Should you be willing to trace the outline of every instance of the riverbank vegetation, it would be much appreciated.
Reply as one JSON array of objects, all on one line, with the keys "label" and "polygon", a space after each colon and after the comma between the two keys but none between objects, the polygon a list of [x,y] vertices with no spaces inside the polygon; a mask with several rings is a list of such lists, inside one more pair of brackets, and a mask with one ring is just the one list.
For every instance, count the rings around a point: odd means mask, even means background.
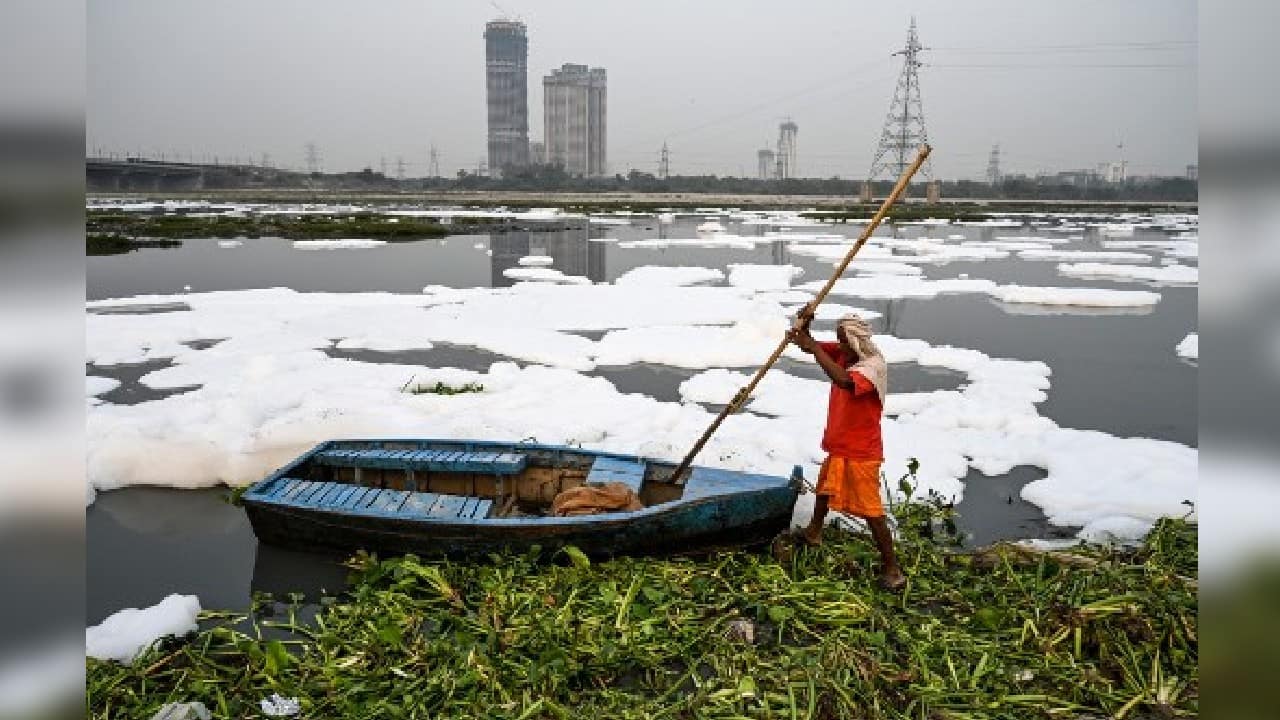
[{"label": "riverbank vegetation", "polygon": [[181,241],[159,238],[136,238],[111,233],[107,234],[86,234],[86,255],[95,256],[122,254],[146,248],[168,248],[181,246]]},{"label": "riverbank vegetation", "polygon": [[351,214],[325,215],[294,215],[196,216],[184,214],[165,215],[103,211],[87,213],[86,228],[90,241],[102,237],[186,239],[191,238],[240,238],[276,237],[292,239],[367,238],[390,240],[441,237],[457,231],[439,223],[415,218],[397,218],[375,215]]},{"label": "riverbank vegetation", "polygon": [[259,601],[251,614],[204,613],[202,631],[186,638],[161,641],[131,665],[88,660],[87,708],[93,718],[147,717],[167,701],[202,701],[219,718],[257,717],[258,701],[274,693],[299,699],[303,717],[458,718],[893,718],[1174,717],[1198,714],[1196,526],[1180,520],[1161,520],[1140,548],[1083,548],[1051,552],[1004,544],[965,554],[955,552],[934,506],[899,507],[901,557],[911,580],[901,595],[875,589],[875,550],[865,537],[831,529],[819,549],[775,542],[774,550],[724,552],[701,558],[626,558],[596,562],[574,547],[553,555],[497,555],[470,563],[361,555],[349,561],[353,574],[346,593],[305,606]]}]

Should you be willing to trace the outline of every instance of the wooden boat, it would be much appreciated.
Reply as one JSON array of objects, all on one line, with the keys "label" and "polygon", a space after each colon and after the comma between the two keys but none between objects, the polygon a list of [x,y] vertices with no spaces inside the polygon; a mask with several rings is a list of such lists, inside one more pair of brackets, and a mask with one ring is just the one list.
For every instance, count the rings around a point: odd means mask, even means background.
[{"label": "wooden boat", "polygon": [[[766,542],[787,527],[802,480],[798,466],[790,478],[694,466],[681,484],[673,481],[674,463],[566,447],[472,441],[400,440],[334,440],[319,445],[245,491],[241,498],[257,538],[263,542],[300,549],[462,555],[509,549],[521,552],[535,545],[552,550],[571,544],[592,555],[689,552]],[[549,514],[557,493],[585,483],[620,482],[635,490],[645,507],[639,510],[561,517]]]}]

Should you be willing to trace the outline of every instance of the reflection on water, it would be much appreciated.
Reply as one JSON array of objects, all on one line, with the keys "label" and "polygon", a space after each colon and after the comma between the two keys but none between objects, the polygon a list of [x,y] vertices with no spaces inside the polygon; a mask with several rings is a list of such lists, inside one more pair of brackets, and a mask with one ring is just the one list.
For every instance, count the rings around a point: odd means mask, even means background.
[{"label": "reflection on water", "polygon": [[606,255],[610,243],[588,242],[588,225],[573,230],[534,233],[521,231],[515,232],[494,233],[490,235],[489,247],[492,252],[490,265],[491,271],[490,283],[492,287],[507,287],[515,284],[517,280],[504,276],[504,271],[519,267],[519,259],[530,255],[551,257],[553,261],[551,267],[567,275],[587,277],[594,282],[604,282],[610,279],[607,274]]}]

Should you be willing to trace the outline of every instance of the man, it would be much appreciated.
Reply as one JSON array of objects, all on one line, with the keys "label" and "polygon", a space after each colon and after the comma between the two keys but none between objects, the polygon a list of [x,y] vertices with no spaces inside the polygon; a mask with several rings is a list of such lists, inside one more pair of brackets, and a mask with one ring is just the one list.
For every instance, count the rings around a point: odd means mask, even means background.
[{"label": "man", "polygon": [[807,307],[801,315],[802,323],[788,333],[789,340],[816,359],[831,381],[827,421],[821,446],[829,455],[820,469],[812,521],[799,536],[810,545],[820,545],[822,530],[828,511],[833,510],[862,518],[869,527],[881,557],[882,565],[879,582],[885,589],[898,590],[907,582],[895,554],[892,535],[886,520],[880,493],[880,467],[884,459],[880,424],[887,384],[887,362],[872,340],[870,325],[852,313],[838,320],[836,331],[838,343],[817,342],[809,332],[813,311]]}]

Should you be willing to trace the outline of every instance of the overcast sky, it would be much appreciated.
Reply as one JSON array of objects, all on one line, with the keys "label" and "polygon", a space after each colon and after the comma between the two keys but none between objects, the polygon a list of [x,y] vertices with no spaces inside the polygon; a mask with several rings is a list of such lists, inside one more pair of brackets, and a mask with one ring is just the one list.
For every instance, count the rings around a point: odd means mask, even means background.
[{"label": "overcast sky", "polygon": [[[912,4],[816,0],[641,0],[500,0],[501,10],[528,23],[531,139],[542,139],[542,75],[568,61],[608,70],[608,159],[611,171],[656,170],[660,146],[669,143],[672,173],[755,174],[755,150],[776,143],[778,122],[790,116],[798,125],[799,175],[862,178],[868,171],[901,65],[891,53],[903,45],[913,12],[925,47],[921,84],[936,178],[980,178],[992,145],[999,142],[1005,173],[1089,167],[1124,157],[1132,174],[1181,174],[1197,157],[1196,3],[1190,0],[1078,0],[1057,2],[920,0]],[[351,170],[404,158],[409,176],[425,174],[430,145],[435,143],[445,175],[476,165],[486,154],[483,24],[503,13],[482,0],[88,0],[87,150],[249,159],[302,168],[306,142],[317,144],[325,170]]]}]

